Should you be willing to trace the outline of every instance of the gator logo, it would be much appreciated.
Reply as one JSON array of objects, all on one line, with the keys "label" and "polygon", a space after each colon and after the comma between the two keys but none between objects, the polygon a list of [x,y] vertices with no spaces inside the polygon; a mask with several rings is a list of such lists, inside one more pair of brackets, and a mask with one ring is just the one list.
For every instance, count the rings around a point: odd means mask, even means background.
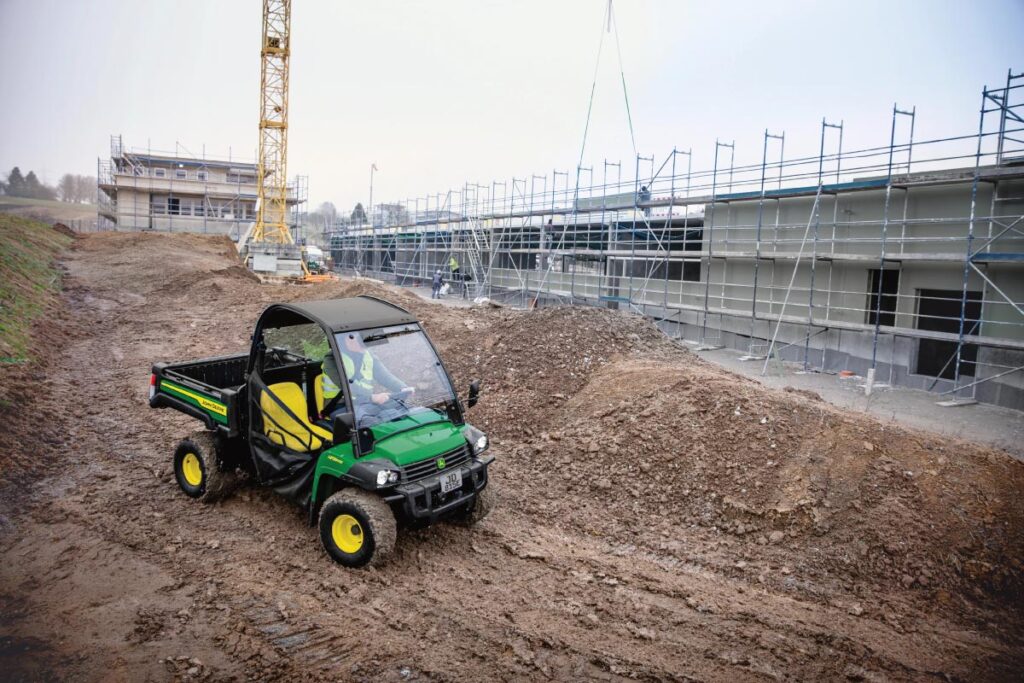
[{"label": "gator logo", "polygon": [[438,470],[446,468],[446,462],[444,458],[443,457],[438,459],[437,460],[436,462]]},{"label": "gator logo", "polygon": [[160,387],[191,399],[200,406],[207,410],[223,417],[227,417],[227,407],[223,404],[163,380]]}]

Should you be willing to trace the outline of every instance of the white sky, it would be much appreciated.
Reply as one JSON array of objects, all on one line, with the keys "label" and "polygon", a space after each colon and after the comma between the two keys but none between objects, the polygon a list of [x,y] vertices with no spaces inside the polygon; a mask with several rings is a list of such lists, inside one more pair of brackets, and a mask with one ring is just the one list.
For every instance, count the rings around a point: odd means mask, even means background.
[{"label": "white sky", "polygon": [[[309,175],[311,208],[328,199],[344,211],[367,198],[370,163],[376,162],[374,201],[402,200],[463,185],[571,170],[577,163],[605,5],[604,0],[363,0],[293,0],[289,172]],[[892,104],[918,107],[916,140],[976,131],[981,87],[1003,85],[1008,67],[1024,72],[1024,0],[913,0],[692,2],[688,0],[617,0],[614,4],[639,151],[662,158],[675,146],[694,149],[694,169],[710,168],[716,137],[736,141],[737,163],[760,162],[763,129],[786,132],[786,157],[817,152],[821,117],[845,121],[845,149],[887,144]],[[110,133],[123,133],[125,145],[173,151],[177,142],[197,154],[254,156],[257,137],[261,1],[255,0],[0,0],[0,131],[0,169],[34,169],[51,184],[64,172],[95,174],[97,156],[108,156]],[[619,159],[632,177],[633,160],[612,37],[606,37],[584,165]]]}]

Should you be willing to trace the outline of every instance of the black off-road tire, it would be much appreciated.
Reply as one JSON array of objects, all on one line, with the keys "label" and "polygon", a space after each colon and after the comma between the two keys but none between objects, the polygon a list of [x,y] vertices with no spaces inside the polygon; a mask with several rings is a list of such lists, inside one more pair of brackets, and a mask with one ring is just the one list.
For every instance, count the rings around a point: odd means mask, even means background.
[{"label": "black off-road tire", "polygon": [[493,483],[489,482],[487,486],[477,494],[471,507],[458,516],[455,520],[458,524],[469,527],[473,526],[484,519],[492,510],[495,504],[495,496],[493,487]]},{"label": "black off-road tire", "polygon": [[[397,537],[397,522],[391,509],[380,497],[360,489],[346,488],[333,494],[325,502],[320,511],[318,523],[322,545],[330,557],[342,565],[353,568],[380,564],[393,552]],[[340,515],[351,515],[358,523],[362,540],[361,546],[353,552],[346,552],[336,543],[331,527]]]},{"label": "black off-road tire", "polygon": [[[198,430],[178,444],[174,454],[173,467],[176,481],[186,495],[206,503],[211,503],[224,498],[232,493],[241,484],[242,478],[235,471],[226,471],[219,451],[218,438],[215,433],[207,430]],[[183,463],[189,454],[193,454],[198,459],[202,479],[197,483],[188,481]]]}]

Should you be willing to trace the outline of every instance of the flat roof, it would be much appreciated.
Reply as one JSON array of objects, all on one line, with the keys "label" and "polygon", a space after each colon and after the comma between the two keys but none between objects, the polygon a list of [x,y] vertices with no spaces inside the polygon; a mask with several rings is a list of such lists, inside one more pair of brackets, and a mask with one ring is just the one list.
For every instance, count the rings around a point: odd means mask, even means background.
[{"label": "flat roof", "polygon": [[236,162],[219,160],[208,160],[185,157],[144,154],[125,152],[122,156],[145,163],[163,163],[191,167],[211,167],[233,169],[256,172],[257,164],[240,161]]},{"label": "flat roof", "polygon": [[303,323],[303,318],[313,320],[336,333],[371,328],[414,323],[418,323],[417,318],[406,310],[396,305],[379,298],[364,295],[359,297],[314,301],[309,301],[271,305],[260,318],[266,324],[286,325]]}]

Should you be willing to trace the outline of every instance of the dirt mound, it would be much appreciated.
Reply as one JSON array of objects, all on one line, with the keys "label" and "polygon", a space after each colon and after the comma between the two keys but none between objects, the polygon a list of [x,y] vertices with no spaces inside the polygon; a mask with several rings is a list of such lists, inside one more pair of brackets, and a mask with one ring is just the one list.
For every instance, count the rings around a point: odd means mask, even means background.
[{"label": "dirt mound", "polygon": [[259,277],[243,265],[239,264],[212,271],[211,275],[221,278],[247,280],[256,283],[260,282]]},{"label": "dirt mound", "polygon": [[476,417],[500,436],[530,436],[539,432],[570,398],[585,385],[593,374],[618,358],[641,356],[688,355],[669,341],[654,326],[640,318],[605,309],[578,307],[554,307],[534,311],[482,308],[455,314],[446,308],[444,315],[434,315],[426,324],[433,334],[437,330],[442,354],[459,387],[465,387],[473,379],[481,380],[486,400],[482,401]]},{"label": "dirt mound", "polygon": [[346,279],[327,283],[316,290],[315,294],[301,297],[315,299],[347,298],[363,295],[377,297],[411,311],[424,313],[433,307],[411,292],[370,279],[360,279],[350,280]]},{"label": "dirt mound", "polygon": [[59,222],[57,222],[52,225],[52,229],[57,232],[68,237],[75,239],[79,238],[79,234],[66,225]]},{"label": "dirt mound", "polygon": [[818,401],[791,397],[701,363],[687,365],[645,360],[616,362],[605,367],[549,421],[541,440],[544,449],[521,447],[517,452],[527,468],[548,477],[569,474],[569,493],[576,498],[598,495],[615,520],[630,520],[620,525],[622,533],[635,538],[641,529],[667,530],[680,524],[714,528],[761,545],[778,545],[792,562],[811,572],[855,576],[937,592],[980,589],[995,597],[1021,598],[1024,579],[1020,550],[1024,545],[1024,512],[1016,502],[1024,484],[1024,466],[1002,453],[937,439],[846,413]]}]

